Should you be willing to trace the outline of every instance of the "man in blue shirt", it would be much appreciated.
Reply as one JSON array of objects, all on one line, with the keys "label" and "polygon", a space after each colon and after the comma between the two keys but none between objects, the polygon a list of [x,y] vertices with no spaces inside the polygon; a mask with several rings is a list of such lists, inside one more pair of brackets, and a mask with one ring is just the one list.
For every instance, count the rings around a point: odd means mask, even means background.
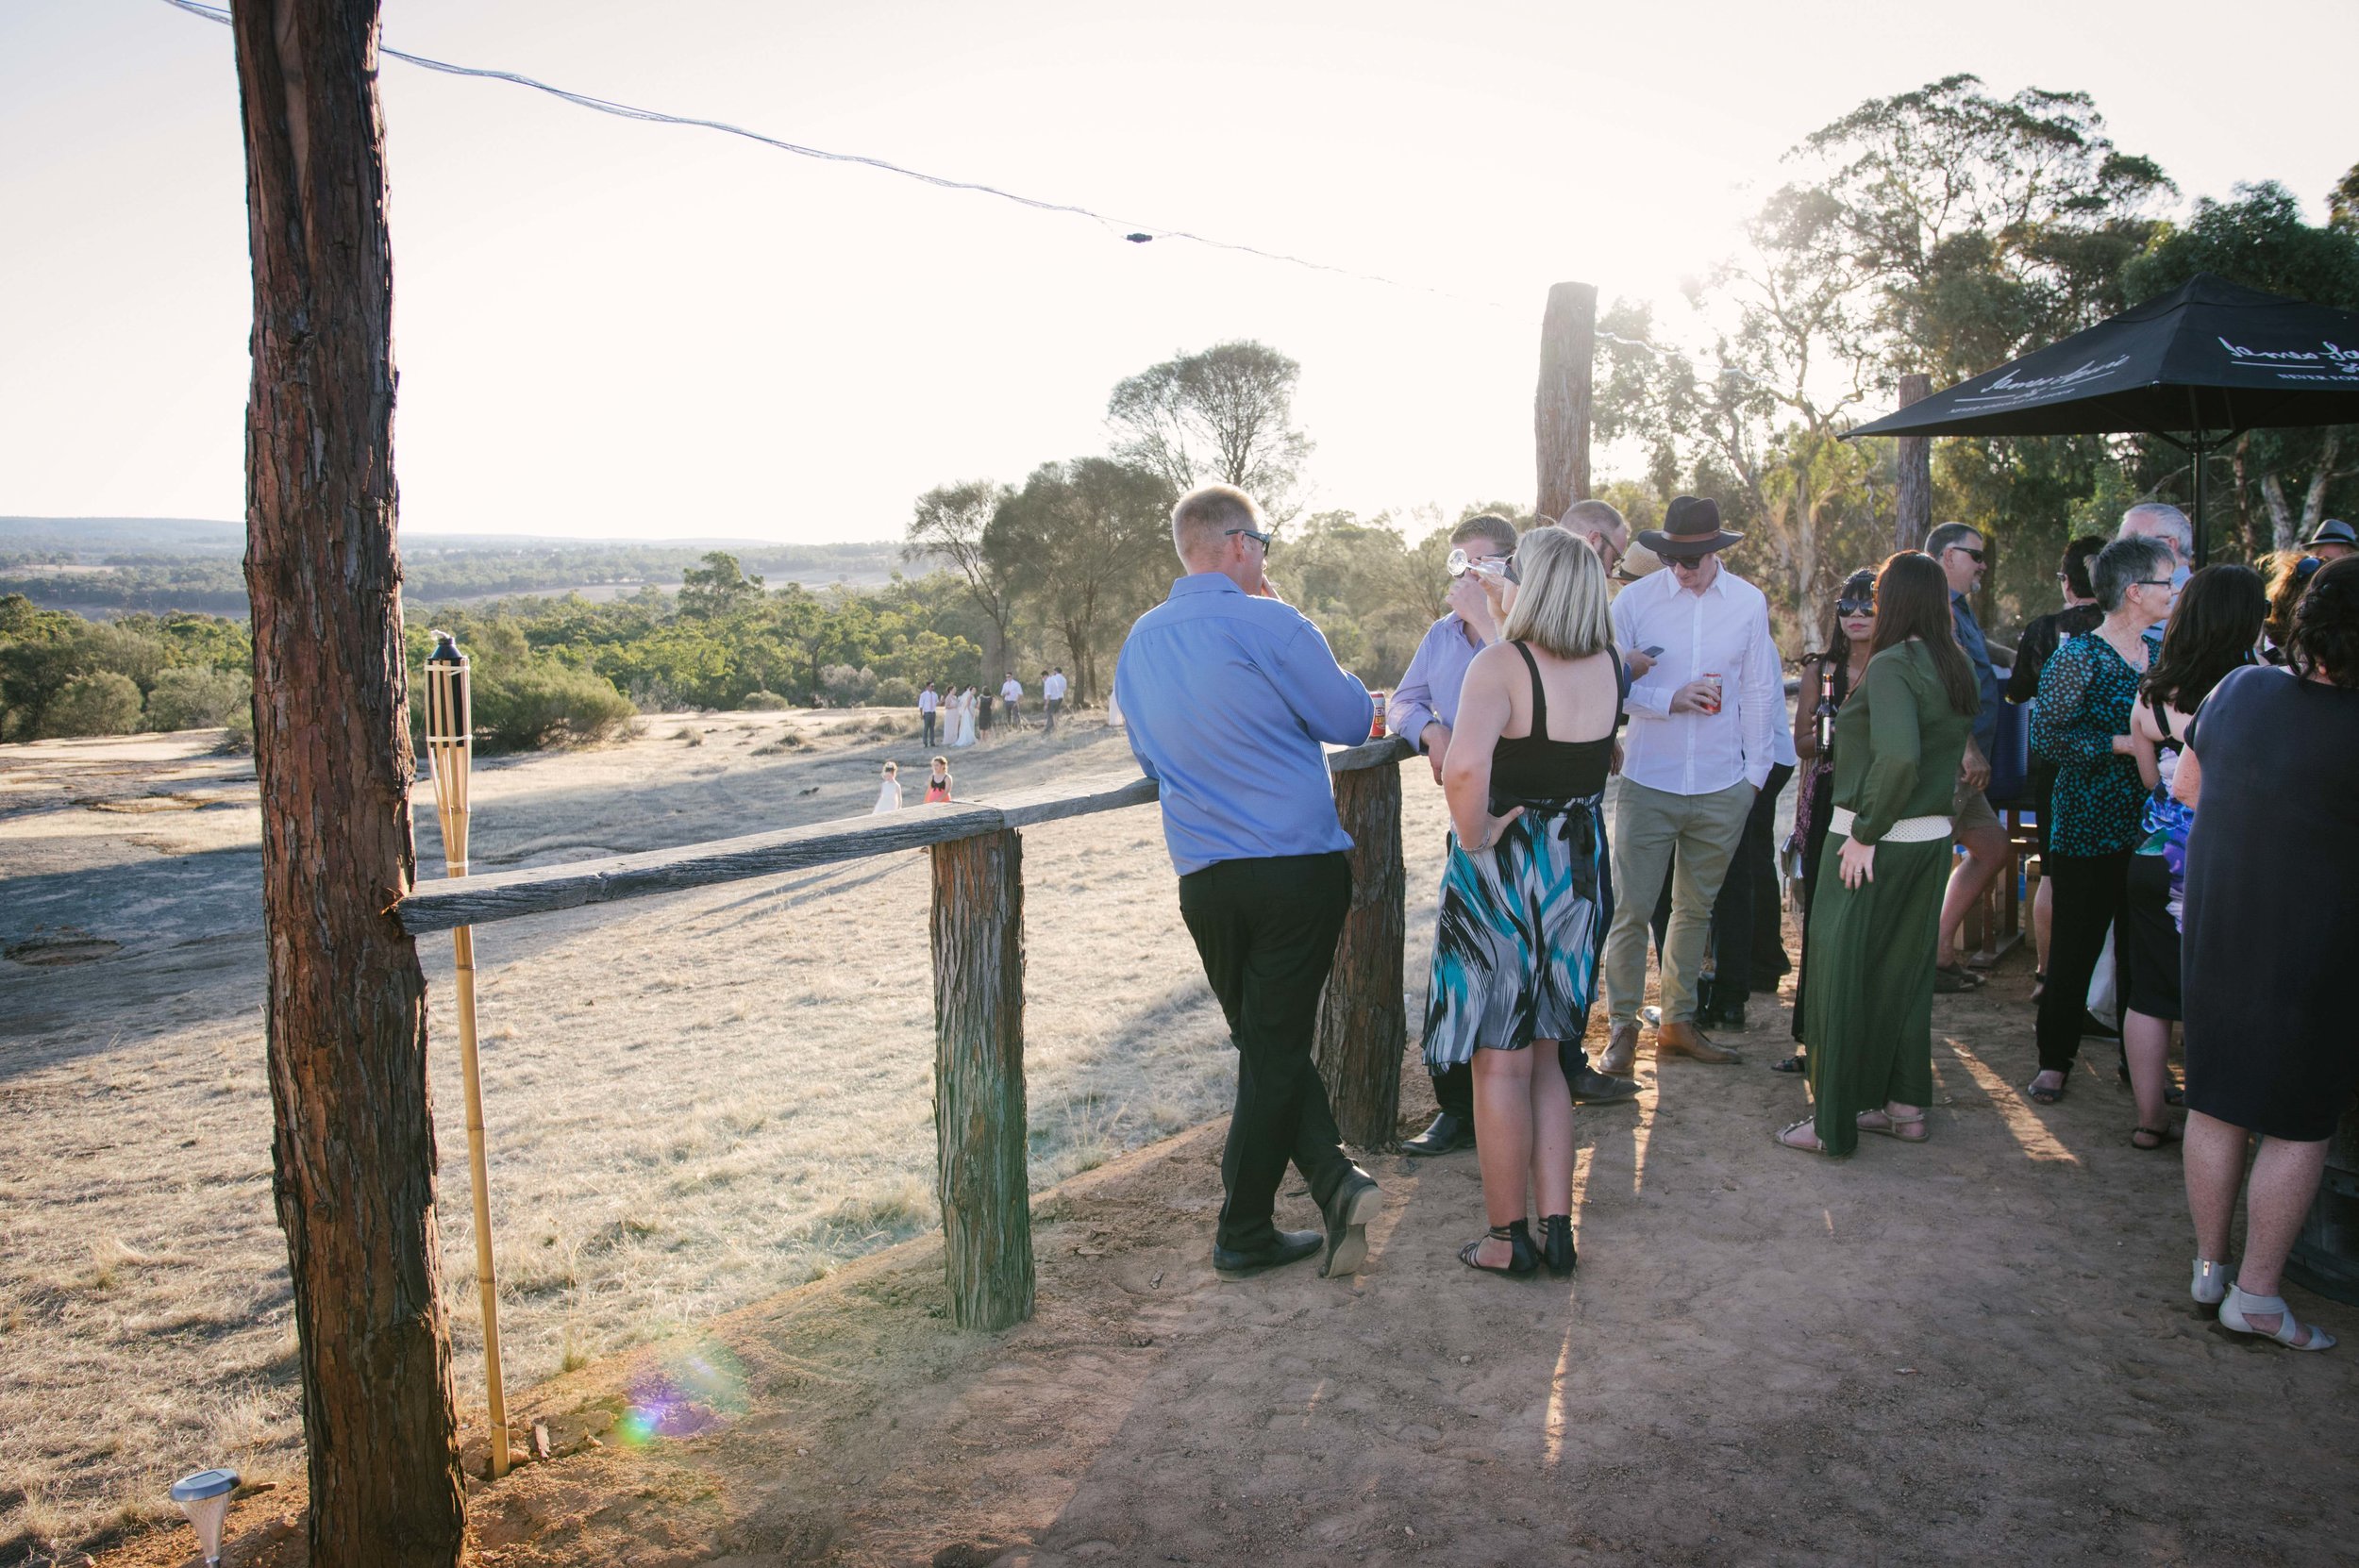
[{"label": "man in blue shirt", "polygon": [[1340,826],[1322,744],[1367,741],[1376,712],[1366,688],[1338,666],[1319,628],[1278,597],[1263,571],[1272,538],[1258,508],[1242,491],[1217,484],[1191,492],[1173,509],[1173,542],[1187,573],[1131,629],[1119,657],[1114,689],[1137,761],[1159,786],[1167,848],[1180,877],[1180,906],[1240,1055],[1235,1104],[1221,1167],[1226,1193],[1213,1248],[1215,1269],[1232,1276],[1293,1262],[1321,1249],[1321,1233],[1276,1228],[1274,1198],[1289,1159],[1303,1175],[1325,1220],[1325,1276],[1355,1274],[1365,1255],[1364,1226],[1380,1209],[1377,1183],[1347,1156],[1312,1054],[1318,1004],[1350,900],[1349,839]]},{"label": "man in blue shirt", "polygon": [[1963,992],[1982,984],[1956,958],[1954,940],[1965,917],[2010,857],[2009,837],[1986,796],[2003,689],[1987,642],[1968,600],[1985,572],[1986,542],[1983,535],[1969,525],[1945,522],[1928,534],[1925,550],[1942,567],[1950,588],[1954,627],[1960,643],[1976,674],[1980,702],[1953,798],[1953,839],[1966,857],[1952,872],[1944,898],[1937,939],[1935,990],[1945,993]]}]

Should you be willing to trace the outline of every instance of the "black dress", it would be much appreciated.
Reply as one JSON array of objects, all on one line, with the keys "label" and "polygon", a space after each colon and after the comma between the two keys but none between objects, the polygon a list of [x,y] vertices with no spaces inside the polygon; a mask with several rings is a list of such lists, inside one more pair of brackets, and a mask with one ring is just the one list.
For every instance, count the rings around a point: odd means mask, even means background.
[{"label": "black dress", "polygon": [[2183,943],[2183,998],[2188,1109],[2265,1136],[2300,1143],[2329,1139],[2359,1087],[2359,1032],[2351,1023],[2350,971],[2359,942],[2359,692],[2301,680],[2285,670],[2249,667],[2230,674],[2207,697],[2188,743],[2201,766],[2201,798],[2188,843]]}]

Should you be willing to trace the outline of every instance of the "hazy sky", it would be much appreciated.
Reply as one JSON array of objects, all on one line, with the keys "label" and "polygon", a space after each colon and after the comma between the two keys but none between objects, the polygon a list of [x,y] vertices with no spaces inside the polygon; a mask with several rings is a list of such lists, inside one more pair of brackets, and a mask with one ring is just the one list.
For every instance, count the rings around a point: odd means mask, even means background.
[{"label": "hazy sky", "polygon": [[[1113,381],[1178,351],[1254,336],[1299,359],[1313,504],[1364,511],[1530,496],[1537,324],[1548,284],[1568,277],[1662,301],[1715,258],[1794,141],[1865,99],[1969,70],[2003,94],[2029,85],[2092,92],[2120,146],[2156,157],[2190,198],[2274,176],[2320,216],[2326,190],[2359,156],[2359,121],[2335,72],[2359,40],[2351,0],[2117,4],[1472,4],[808,3],[804,0],[386,0],[387,45],[1098,209],[1433,286],[1447,298],[1163,242],[1132,246],[1094,225],[697,131],[608,119],[518,88],[384,63],[400,390],[395,446],[407,529],[838,541],[897,534],[921,490],[1104,449],[1103,405]],[[249,296],[242,159],[229,30],[149,0],[0,0],[0,513],[240,517]]]}]

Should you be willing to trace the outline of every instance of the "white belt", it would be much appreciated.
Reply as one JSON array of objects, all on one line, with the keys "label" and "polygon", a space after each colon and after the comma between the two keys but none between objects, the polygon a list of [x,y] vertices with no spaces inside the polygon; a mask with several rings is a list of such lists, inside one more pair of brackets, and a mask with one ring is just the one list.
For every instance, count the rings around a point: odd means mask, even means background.
[{"label": "white belt", "polygon": [[[1949,816],[1931,815],[1902,819],[1895,822],[1884,831],[1879,842],[1925,842],[1949,839],[1952,835],[1952,821]],[[1856,814],[1851,809],[1836,807],[1832,811],[1829,823],[1830,833],[1849,838]]]}]

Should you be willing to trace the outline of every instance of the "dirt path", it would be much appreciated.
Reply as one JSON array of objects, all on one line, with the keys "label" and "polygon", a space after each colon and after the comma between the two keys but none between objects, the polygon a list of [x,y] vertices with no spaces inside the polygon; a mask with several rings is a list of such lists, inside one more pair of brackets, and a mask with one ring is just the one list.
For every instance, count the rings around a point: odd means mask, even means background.
[{"label": "dirt path", "polygon": [[[2029,1072],[2031,1028],[2019,976],[1977,997],[1943,1000],[1932,1143],[1920,1149],[1876,1141],[1845,1164],[1778,1151],[1766,1131],[1802,1108],[1800,1089],[1762,1070],[1785,1024],[1757,1026],[1742,1068],[1671,1064],[1636,1106],[1581,1113],[1580,1272],[1568,1286],[1473,1276],[1451,1255],[1480,1226],[1473,1158],[1371,1159],[1387,1195],[1366,1272],[1347,1284],[1300,1266],[1242,1284],[1217,1281],[1207,1262],[1220,1125],[1198,1128],[1073,1180],[1041,1201],[1038,1316],[996,1338],[949,1328],[937,1244],[921,1239],[708,1326],[706,1333],[560,1378],[520,1403],[551,1425],[560,1457],[478,1492],[472,1515],[480,1560],[496,1563],[1361,1563],[2331,1562],[2359,1560],[2359,1513],[2347,1458],[2359,1439],[2353,1354],[2301,1358],[2224,1337],[2183,1296],[2187,1239],[2175,1161],[2128,1147],[2129,1102],[2099,1055],[2062,1107],[2035,1114],[2009,1086]],[[240,1505],[253,1562],[295,1560],[289,1503],[268,1496]],[[2351,1338],[2359,1312],[2296,1293],[2296,1308]],[[176,1563],[159,1537],[110,1562]],[[1297,1192],[1280,1212],[1313,1223]]]}]

